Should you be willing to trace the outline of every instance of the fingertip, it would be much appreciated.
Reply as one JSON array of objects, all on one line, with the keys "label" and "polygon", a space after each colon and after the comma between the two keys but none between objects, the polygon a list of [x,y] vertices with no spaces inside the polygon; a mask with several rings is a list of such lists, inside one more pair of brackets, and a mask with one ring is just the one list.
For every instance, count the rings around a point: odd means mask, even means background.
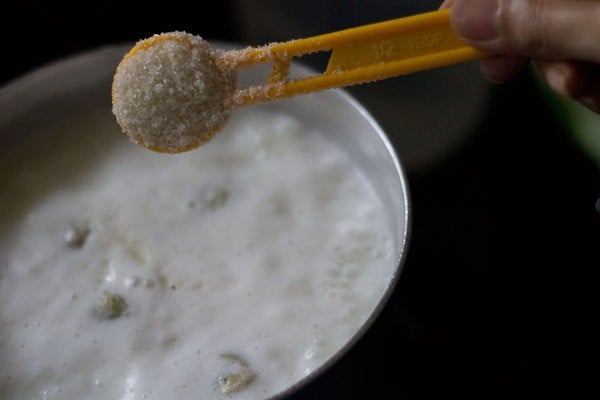
[{"label": "fingertip", "polygon": [[536,65],[540,73],[552,90],[561,95],[575,99],[586,96],[590,90],[594,93],[595,89],[594,78],[597,72],[594,67],[591,71],[589,65],[580,63],[565,61],[537,61]]},{"label": "fingertip", "polygon": [[567,64],[563,62],[535,62],[538,70],[550,88],[559,95],[567,97],[571,97],[568,88],[567,82],[569,73]]},{"label": "fingertip", "polygon": [[451,3],[452,5],[450,19],[453,28],[460,37],[469,42],[481,46],[497,39],[500,33],[499,28],[499,13],[500,5],[498,0],[456,0]]},{"label": "fingertip", "polygon": [[594,64],[564,61],[537,61],[536,66],[540,74],[545,80],[550,88],[559,95],[577,101],[585,107],[596,113],[600,113],[600,79],[598,76],[599,68]]}]

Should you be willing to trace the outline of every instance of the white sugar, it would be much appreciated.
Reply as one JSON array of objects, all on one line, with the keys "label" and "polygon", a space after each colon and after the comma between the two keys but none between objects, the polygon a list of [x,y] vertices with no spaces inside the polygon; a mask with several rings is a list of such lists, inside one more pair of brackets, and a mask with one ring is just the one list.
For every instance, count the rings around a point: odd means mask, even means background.
[{"label": "white sugar", "polygon": [[209,140],[227,121],[231,112],[231,100],[235,87],[235,78],[232,72],[221,65],[216,53],[206,41],[199,37],[182,32],[173,32],[154,36],[138,43],[123,60],[117,69],[112,87],[113,112],[122,128],[133,141],[155,151],[170,153],[177,153],[195,148]]}]

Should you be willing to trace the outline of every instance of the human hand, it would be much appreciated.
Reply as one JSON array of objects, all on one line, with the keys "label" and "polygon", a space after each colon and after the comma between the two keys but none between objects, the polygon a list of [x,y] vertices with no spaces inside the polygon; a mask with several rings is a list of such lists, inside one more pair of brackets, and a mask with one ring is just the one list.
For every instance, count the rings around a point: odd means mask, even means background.
[{"label": "human hand", "polygon": [[481,72],[491,82],[504,82],[516,76],[532,62],[552,89],[559,94],[575,100],[597,113],[600,113],[600,1],[594,0],[445,0],[440,8],[451,8],[451,24],[460,37],[471,45],[493,55],[481,61]]}]

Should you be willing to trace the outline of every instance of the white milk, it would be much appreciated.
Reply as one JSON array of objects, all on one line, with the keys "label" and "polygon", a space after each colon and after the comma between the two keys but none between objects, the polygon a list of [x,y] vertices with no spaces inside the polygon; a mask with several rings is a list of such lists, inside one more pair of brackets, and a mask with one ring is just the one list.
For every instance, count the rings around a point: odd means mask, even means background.
[{"label": "white milk", "polygon": [[[396,266],[390,226],[379,199],[363,174],[342,151],[291,117],[256,108],[237,111],[226,128],[209,143],[195,151],[174,155],[156,154],[127,141],[108,111],[48,126],[49,134],[0,155],[0,394],[1,400],[53,399],[262,399],[276,394],[314,370],[348,342],[373,311],[389,283]],[[122,297],[128,307],[114,319],[100,317],[93,309],[105,292]],[[223,394],[220,379],[235,373],[243,382],[238,391]]]}]

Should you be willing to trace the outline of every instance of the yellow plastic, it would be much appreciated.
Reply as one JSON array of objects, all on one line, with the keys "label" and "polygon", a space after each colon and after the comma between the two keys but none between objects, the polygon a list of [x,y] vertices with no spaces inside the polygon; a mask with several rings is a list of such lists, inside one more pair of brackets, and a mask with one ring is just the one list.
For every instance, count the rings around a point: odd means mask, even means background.
[{"label": "yellow plastic", "polygon": [[[348,29],[312,37],[260,47],[227,52],[222,55],[222,61],[231,67],[236,68],[271,62],[272,67],[268,80],[264,85],[241,89],[234,100],[237,105],[244,105],[265,102],[280,98],[322,90],[374,81],[434,68],[482,58],[487,55],[464,43],[451,28],[449,20],[449,10],[445,9]],[[287,73],[292,58],[312,53],[332,50],[326,70],[321,74],[298,79],[289,79]]]}]

